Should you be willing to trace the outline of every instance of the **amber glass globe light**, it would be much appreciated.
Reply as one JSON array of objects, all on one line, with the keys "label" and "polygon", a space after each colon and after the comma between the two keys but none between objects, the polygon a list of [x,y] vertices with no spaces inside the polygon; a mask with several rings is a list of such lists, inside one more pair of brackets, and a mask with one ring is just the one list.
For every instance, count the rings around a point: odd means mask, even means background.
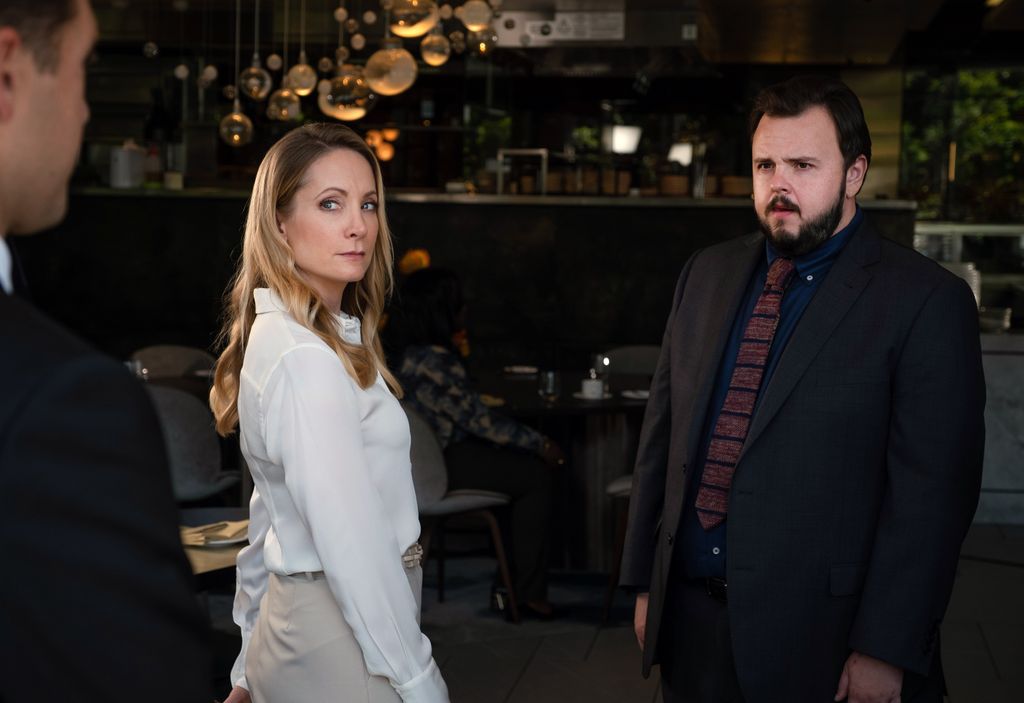
[{"label": "amber glass globe light", "polygon": [[381,161],[389,161],[394,157],[395,149],[393,145],[387,142],[382,142],[375,147],[376,156]]},{"label": "amber glass globe light", "polygon": [[408,38],[418,37],[425,34],[438,24],[440,18],[437,3],[433,0],[394,0],[393,7],[391,13],[392,22],[390,28],[392,33],[398,36]]},{"label": "amber glass globe light", "polygon": [[294,91],[287,87],[282,87],[273,93],[270,97],[267,108],[267,116],[271,119],[279,121],[290,121],[298,119],[301,111],[301,106],[299,97]]},{"label": "amber glass globe light", "polygon": [[451,43],[447,37],[435,31],[427,35],[422,41],[420,45],[421,56],[425,63],[431,66],[440,66],[446,63],[450,56],[452,49]]},{"label": "amber glass globe light", "polygon": [[403,48],[400,39],[389,37],[383,40],[381,48],[370,57],[365,67],[366,80],[373,91],[382,95],[391,96],[401,93],[409,88],[415,82],[418,72],[418,68],[415,60],[409,52]]},{"label": "amber glass globe light", "polygon": [[236,97],[233,107],[233,111],[224,117],[219,124],[219,133],[222,140],[231,147],[241,147],[251,142],[253,135],[253,125],[250,119],[241,111],[239,102]]},{"label": "amber glass globe light", "polygon": [[492,9],[488,3],[483,0],[468,0],[461,8],[460,19],[469,31],[474,32],[482,30],[489,26],[492,19],[493,13]]}]

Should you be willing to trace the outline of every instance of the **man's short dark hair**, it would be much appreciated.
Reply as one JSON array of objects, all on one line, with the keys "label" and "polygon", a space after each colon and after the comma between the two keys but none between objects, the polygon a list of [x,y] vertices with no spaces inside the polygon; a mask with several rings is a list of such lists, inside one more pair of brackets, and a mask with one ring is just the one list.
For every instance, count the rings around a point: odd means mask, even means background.
[{"label": "man's short dark hair", "polygon": [[830,115],[836,127],[839,144],[845,167],[849,168],[860,155],[864,155],[869,164],[871,159],[871,140],[861,104],[855,93],[845,84],[834,78],[813,75],[795,77],[783,82],[772,85],[762,90],[755,99],[750,119],[750,136],[752,137],[762,117],[766,115],[773,117],[794,117],[813,107],[824,107]]},{"label": "man's short dark hair", "polygon": [[25,46],[32,53],[39,70],[55,71],[59,62],[61,28],[75,17],[76,9],[75,0],[0,0],[0,27],[12,27],[18,32]]}]

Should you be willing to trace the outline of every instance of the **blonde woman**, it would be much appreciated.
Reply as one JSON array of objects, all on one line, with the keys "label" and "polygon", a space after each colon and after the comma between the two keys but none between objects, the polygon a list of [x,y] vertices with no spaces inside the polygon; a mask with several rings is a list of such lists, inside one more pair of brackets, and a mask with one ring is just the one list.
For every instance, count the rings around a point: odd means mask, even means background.
[{"label": "blonde woman", "polygon": [[238,424],[242,450],[256,485],[250,507],[250,545],[239,554],[234,615],[242,633],[242,648],[232,672],[230,702],[343,701],[347,702],[412,701],[430,703],[449,700],[446,687],[418,624],[422,579],[418,548],[419,522],[410,466],[408,422],[395,396],[399,387],[385,366],[376,329],[392,280],[392,244],[385,217],[383,188],[379,166],[363,140],[346,126],[315,124],[293,130],[270,149],[259,168],[249,206],[241,262],[229,296],[224,350],[217,363],[211,399],[219,433],[230,433]]}]

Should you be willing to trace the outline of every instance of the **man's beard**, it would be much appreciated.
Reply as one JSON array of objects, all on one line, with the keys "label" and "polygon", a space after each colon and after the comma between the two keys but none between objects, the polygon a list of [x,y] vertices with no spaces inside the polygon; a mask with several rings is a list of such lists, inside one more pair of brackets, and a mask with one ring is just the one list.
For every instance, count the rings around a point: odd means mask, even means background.
[{"label": "man's beard", "polygon": [[762,231],[779,254],[789,257],[796,257],[813,251],[833,235],[842,217],[846,191],[846,182],[841,182],[838,196],[832,206],[818,217],[801,224],[795,237],[790,236],[784,232],[784,223],[779,223],[774,229],[769,223],[768,217],[775,206],[780,204],[800,214],[799,208],[786,197],[780,194],[773,197],[767,206],[764,215],[759,215],[759,220]]}]

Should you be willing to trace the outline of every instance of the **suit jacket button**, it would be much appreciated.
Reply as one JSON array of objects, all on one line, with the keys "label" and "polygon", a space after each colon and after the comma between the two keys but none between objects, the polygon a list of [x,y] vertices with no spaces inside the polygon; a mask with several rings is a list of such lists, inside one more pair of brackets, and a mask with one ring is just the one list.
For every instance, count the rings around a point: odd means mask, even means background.
[{"label": "suit jacket button", "polygon": [[667,541],[669,545],[672,545],[674,541],[674,537],[670,532],[667,536]]}]

